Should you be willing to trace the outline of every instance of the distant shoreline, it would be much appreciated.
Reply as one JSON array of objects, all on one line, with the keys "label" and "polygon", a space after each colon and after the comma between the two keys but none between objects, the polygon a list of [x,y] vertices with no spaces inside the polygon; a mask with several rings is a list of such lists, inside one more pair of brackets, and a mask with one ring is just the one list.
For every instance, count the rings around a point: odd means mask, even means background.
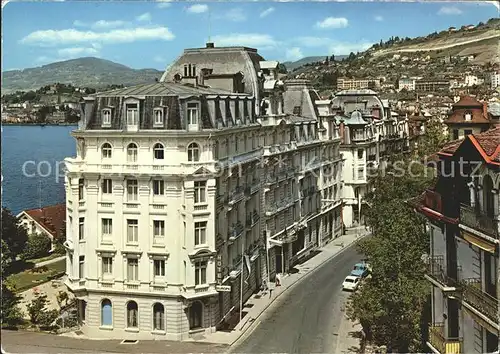
[{"label": "distant shoreline", "polygon": [[14,126],[76,126],[79,124],[75,123],[20,123],[16,122],[16,123],[5,122],[0,123],[3,125]]}]

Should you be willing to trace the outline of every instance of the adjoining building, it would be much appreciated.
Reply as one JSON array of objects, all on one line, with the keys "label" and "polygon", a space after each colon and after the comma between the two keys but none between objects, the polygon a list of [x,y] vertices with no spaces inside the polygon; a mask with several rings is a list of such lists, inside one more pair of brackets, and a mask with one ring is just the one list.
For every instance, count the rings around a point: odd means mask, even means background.
[{"label": "adjoining building", "polygon": [[343,222],[347,228],[359,224],[364,224],[363,209],[367,207],[365,197],[369,190],[369,177],[377,174],[382,162],[387,162],[389,156],[409,151],[408,132],[408,121],[406,117],[392,116],[388,101],[380,99],[375,91],[369,90],[346,90],[336,94],[332,101],[331,108],[340,130],[341,143],[340,150],[345,161],[343,169],[343,190],[342,197],[344,205],[343,210]]},{"label": "adjoining building", "polygon": [[339,78],[337,81],[337,90],[346,90],[365,89],[369,89],[380,88],[381,83],[381,79],[355,79]]},{"label": "adjoining building", "polygon": [[67,250],[68,287],[79,300],[81,330],[85,335],[95,338],[161,339],[182,340],[200,332],[211,332],[230,324],[240,309],[240,295],[244,302],[266,281],[272,281],[276,273],[286,272],[303,257],[342,233],[340,187],[342,164],[339,151],[340,140],[337,126],[320,118],[314,103],[320,96],[305,82],[284,84],[277,78],[278,63],[263,61],[255,49],[239,47],[217,48],[210,44],[206,48],[187,50],[164,74],[161,82],[108,91],[86,97],[78,129],[72,133],[77,141],[77,157],[66,159],[67,239],[65,243]]},{"label": "adjoining building", "polygon": [[54,250],[54,246],[55,242],[63,242],[64,240],[66,228],[65,222],[66,222],[66,204],[58,204],[50,206],[22,211],[16,217],[21,225],[25,227],[29,235],[39,234],[47,236],[51,241],[51,250]]},{"label": "adjoining building", "polygon": [[450,81],[448,80],[427,80],[423,79],[421,80],[417,80],[415,83],[415,91],[420,92],[427,92],[432,93],[448,91],[450,88]]},{"label": "adjoining building", "polygon": [[493,125],[489,117],[487,109],[487,103],[483,103],[470,96],[463,96],[459,101],[452,105],[452,109],[449,113],[447,118],[444,122],[447,126],[450,137],[453,140],[462,139],[466,136],[472,134],[477,134],[487,130]]},{"label": "adjoining building", "polygon": [[462,141],[451,143],[439,152],[438,177],[436,184],[410,203],[426,220],[426,231],[430,238],[430,249],[426,259],[428,266],[427,279],[431,288],[431,319],[427,341],[430,349],[436,353],[492,353],[498,350],[500,325],[499,318],[499,304],[500,284],[498,280],[500,269],[499,249],[500,229],[499,195],[500,183],[499,165],[500,127],[478,134],[468,135]]}]

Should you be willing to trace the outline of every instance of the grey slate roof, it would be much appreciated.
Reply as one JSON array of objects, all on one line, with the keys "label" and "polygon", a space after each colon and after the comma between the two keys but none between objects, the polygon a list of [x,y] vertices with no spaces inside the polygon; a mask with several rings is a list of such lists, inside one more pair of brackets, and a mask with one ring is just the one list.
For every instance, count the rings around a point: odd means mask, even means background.
[{"label": "grey slate roof", "polygon": [[201,95],[240,95],[247,96],[244,94],[235,94],[225,90],[198,86],[198,87],[183,84],[168,82],[156,82],[158,83],[138,85],[97,93],[90,96],[93,97],[107,97],[130,96],[172,96],[187,97]]},{"label": "grey slate roof", "polygon": [[362,113],[358,111],[353,111],[351,115],[348,119],[345,120],[345,124],[348,125],[364,125],[369,124],[363,119],[362,114]]}]

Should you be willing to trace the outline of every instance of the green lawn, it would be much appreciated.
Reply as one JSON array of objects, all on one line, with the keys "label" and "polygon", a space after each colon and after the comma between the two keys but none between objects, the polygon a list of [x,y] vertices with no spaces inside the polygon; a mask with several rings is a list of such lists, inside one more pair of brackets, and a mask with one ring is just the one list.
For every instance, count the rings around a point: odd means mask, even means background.
[{"label": "green lawn", "polygon": [[54,277],[56,277],[64,275],[66,268],[66,260],[64,259],[53,263],[46,266],[47,270],[39,273],[33,271],[35,268],[22,271],[22,272],[17,273],[9,275],[6,280],[9,286],[13,286],[16,292],[23,291],[50,280]]}]

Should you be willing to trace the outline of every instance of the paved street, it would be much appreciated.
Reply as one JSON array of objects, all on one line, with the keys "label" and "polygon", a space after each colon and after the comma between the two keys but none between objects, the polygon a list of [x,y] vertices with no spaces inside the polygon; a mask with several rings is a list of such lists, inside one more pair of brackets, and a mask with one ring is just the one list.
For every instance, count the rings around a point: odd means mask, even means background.
[{"label": "paved street", "polygon": [[[341,284],[355,263],[361,260],[361,255],[357,254],[353,246],[331,260],[292,289],[282,299],[278,299],[259,320],[261,323],[237,347],[232,348],[231,352],[238,353],[335,353],[345,352],[351,346],[338,340],[339,334],[346,326],[343,309],[349,294],[341,291]],[[342,335],[344,341],[345,335]]]},{"label": "paved street", "polygon": [[19,331],[20,332],[2,330],[2,349],[11,354],[16,353],[109,353],[107,352],[117,353],[216,353],[224,352],[228,347],[221,344],[198,343],[192,342],[156,341],[141,341],[137,344],[122,344],[117,340],[89,340],[39,333]]}]

